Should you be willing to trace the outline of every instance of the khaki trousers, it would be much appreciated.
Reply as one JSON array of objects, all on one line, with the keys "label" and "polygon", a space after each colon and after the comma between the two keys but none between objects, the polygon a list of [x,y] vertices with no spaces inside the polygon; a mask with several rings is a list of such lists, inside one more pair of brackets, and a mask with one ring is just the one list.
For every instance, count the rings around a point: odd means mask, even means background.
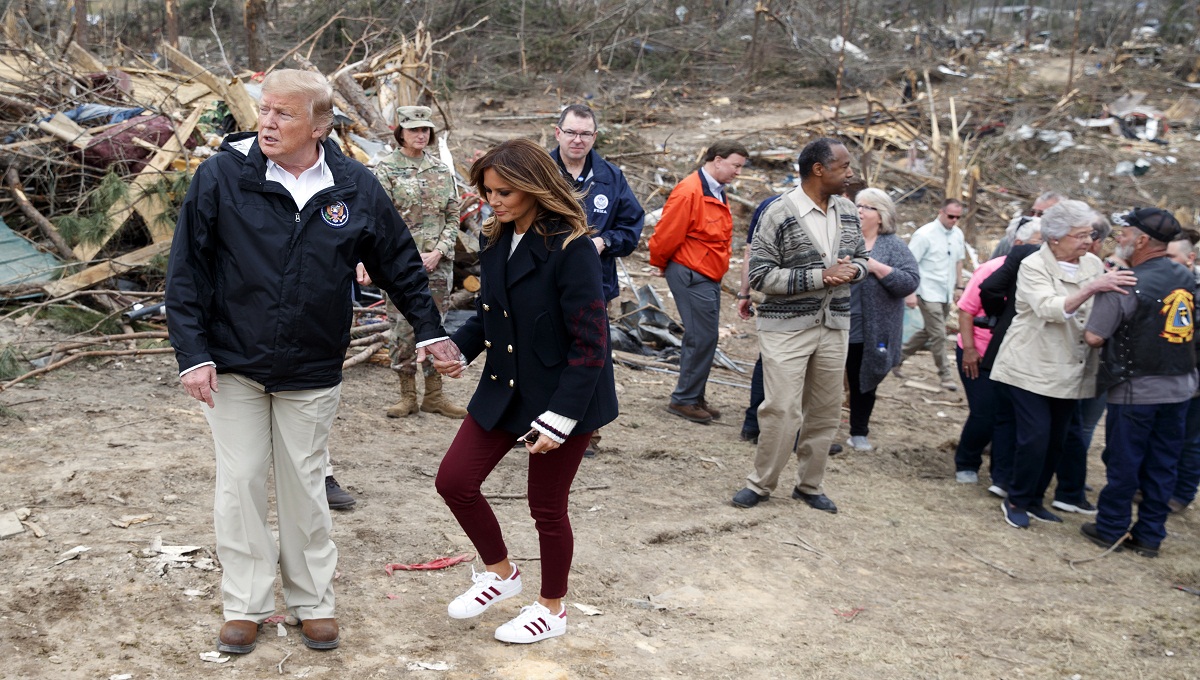
[{"label": "khaki trousers", "polygon": [[[324,487],[326,444],[340,398],[340,386],[323,389],[266,393],[262,385],[239,374],[222,374],[213,397],[215,408],[202,407],[213,433],[216,453],[216,481],[214,520],[218,557],[222,566],[222,594],[225,620],[245,619],[260,622],[275,613],[274,582],[277,563],[281,572],[283,592],[288,613],[302,620],[334,617],[334,594],[332,585],[338,554],[330,535],[331,520]],[[268,523],[268,473],[273,469],[279,533],[278,546]]]},{"label": "khaki trousers", "polygon": [[829,449],[838,428],[843,397],[843,379],[848,343],[848,331],[831,329],[822,325],[801,331],[758,332],[763,368],[765,398],[758,410],[760,433],[754,461],[754,470],[747,479],[747,487],[761,495],[770,495],[777,485],[781,472],[794,450],[798,464],[796,483],[802,493],[820,494]]},{"label": "khaki trousers", "polygon": [[946,346],[947,342],[946,326],[947,318],[956,313],[953,303],[930,302],[918,297],[918,305],[923,321],[923,328],[914,332],[902,348],[902,361],[906,360],[918,351],[928,349],[931,353],[941,381],[953,381],[953,376],[947,360]]}]

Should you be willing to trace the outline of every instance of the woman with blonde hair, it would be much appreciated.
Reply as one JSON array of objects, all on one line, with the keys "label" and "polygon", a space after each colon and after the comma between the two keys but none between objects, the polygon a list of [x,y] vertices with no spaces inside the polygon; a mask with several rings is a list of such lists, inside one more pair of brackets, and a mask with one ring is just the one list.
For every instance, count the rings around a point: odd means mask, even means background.
[{"label": "woman with blonde hair", "polygon": [[849,447],[864,452],[873,448],[868,438],[870,417],[875,403],[876,388],[892,368],[900,363],[904,313],[904,298],[916,291],[920,281],[918,266],[907,246],[895,233],[896,213],[894,203],[884,191],[869,187],[859,192],[855,198],[866,247],[870,252],[867,277],[851,288],[851,324],[847,357],[847,376],[850,390]]},{"label": "woman with blonde hair", "polygon": [[497,639],[512,643],[531,643],[566,633],[566,611],[563,604],[573,552],[573,537],[567,513],[569,490],[593,431],[618,416],[600,264],[578,197],[546,151],[529,140],[515,139],[493,148],[473,165],[470,180],[495,213],[482,227],[480,290],[476,313],[452,338],[464,354],[463,361],[435,361],[435,368],[449,377],[459,377],[467,364],[486,349],[486,360],[466,418],[442,462],[436,480],[437,489],[472,542],[486,568],[473,576],[473,585],[447,606],[450,617],[462,619],[479,615],[494,604],[522,592],[521,573],[509,558],[500,527],[480,488],[483,481],[518,441],[529,454],[528,503],[539,536],[542,578],[539,598],[494,632]]}]

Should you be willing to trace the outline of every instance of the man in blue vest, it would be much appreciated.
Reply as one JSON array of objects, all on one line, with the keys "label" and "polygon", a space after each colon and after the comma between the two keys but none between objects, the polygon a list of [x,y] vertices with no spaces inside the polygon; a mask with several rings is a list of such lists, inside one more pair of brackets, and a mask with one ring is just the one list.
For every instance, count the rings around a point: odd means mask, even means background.
[{"label": "man in blue vest", "polygon": [[[1188,403],[1197,388],[1193,318],[1195,280],[1192,273],[1169,258],[1166,246],[1182,232],[1179,223],[1169,212],[1156,208],[1141,208],[1124,216],[1125,225],[1118,237],[1117,255],[1130,265],[1138,280],[1133,289],[1100,294],[1095,299],[1084,336],[1092,347],[1103,347],[1101,368],[1097,380],[1098,391],[1107,389],[1107,484],[1099,496],[1097,522],[1082,524],[1081,533],[1096,544],[1106,548],[1119,542],[1143,556],[1155,558],[1166,535],[1165,524],[1184,438]],[[1137,520],[1131,527],[1133,497],[1140,487],[1142,493]]]},{"label": "man in blue vest", "polygon": [[[595,112],[587,105],[573,104],[563,110],[555,128],[555,138],[559,146],[550,153],[563,173],[578,190],[585,191],[584,208],[590,226],[595,232],[591,238],[601,259],[602,287],[607,302],[619,296],[615,261],[632,253],[639,243],[644,223],[644,211],[619,168],[601,157],[593,148],[599,133]],[[600,440],[598,429],[584,455],[593,456]]]}]

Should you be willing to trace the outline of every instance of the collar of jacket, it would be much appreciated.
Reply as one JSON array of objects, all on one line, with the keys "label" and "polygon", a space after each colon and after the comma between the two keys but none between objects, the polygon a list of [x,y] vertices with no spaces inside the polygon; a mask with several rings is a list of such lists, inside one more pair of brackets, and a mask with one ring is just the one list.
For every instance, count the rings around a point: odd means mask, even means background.
[{"label": "collar of jacket", "polygon": [[[590,180],[584,184],[596,183],[607,184],[612,184],[614,176],[611,170],[609,163],[593,149],[589,151],[589,160],[591,164],[592,174]],[[559,146],[550,152],[557,166],[560,164],[561,155]]]},{"label": "collar of jacket", "polygon": [[[238,179],[239,187],[246,190],[261,192],[288,193],[281,187],[275,189],[268,186],[276,183],[269,182],[265,179],[267,159],[259,147],[256,131],[230,134],[222,144],[221,149],[240,157],[243,155],[231,145],[250,137],[255,139],[244,157],[241,172]],[[327,138],[321,142],[325,153],[325,162],[334,178],[335,186],[323,191],[341,190],[347,188],[348,159],[342,153],[336,143]],[[315,203],[309,200],[309,206]]]},{"label": "collar of jacket", "polygon": [[702,189],[703,195],[705,197],[712,198],[723,205],[728,205],[721,198],[713,194],[704,173],[698,168],[695,174]]},{"label": "collar of jacket", "polygon": [[544,263],[548,260],[550,253],[548,245],[561,244],[566,235],[558,234],[544,238],[531,227],[525,234],[515,251],[509,256],[514,232],[511,228],[504,231],[496,243],[485,251],[481,259],[481,273],[505,309],[509,308],[508,287],[533,272],[539,264]]}]

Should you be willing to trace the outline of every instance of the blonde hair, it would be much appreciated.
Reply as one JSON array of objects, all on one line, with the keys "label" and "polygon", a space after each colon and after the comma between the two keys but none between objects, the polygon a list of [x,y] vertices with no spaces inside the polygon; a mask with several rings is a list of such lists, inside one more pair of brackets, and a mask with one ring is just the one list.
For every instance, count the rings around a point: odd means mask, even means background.
[{"label": "blonde hair", "polygon": [[[513,188],[533,196],[539,206],[532,229],[545,238],[564,231],[549,232],[549,217],[558,216],[570,229],[563,245],[590,232],[581,203],[585,193],[575,190],[563,176],[554,160],[541,146],[527,139],[513,139],[495,146],[473,164],[470,173],[470,181],[481,197],[485,197],[483,173],[490,168]],[[489,247],[499,240],[503,230],[502,223],[492,217],[481,226]]]},{"label": "blonde hair", "polygon": [[270,72],[262,81],[262,92],[298,95],[308,100],[310,105],[310,113],[313,119],[314,126],[324,130],[324,135],[328,135],[334,121],[333,104],[333,89],[324,76],[316,72],[293,69],[284,69]]},{"label": "blonde hair", "polygon": [[897,220],[897,213],[893,200],[883,191],[876,188],[867,188],[858,192],[855,198],[856,204],[862,204],[876,209],[880,217],[879,235],[894,234]]}]

